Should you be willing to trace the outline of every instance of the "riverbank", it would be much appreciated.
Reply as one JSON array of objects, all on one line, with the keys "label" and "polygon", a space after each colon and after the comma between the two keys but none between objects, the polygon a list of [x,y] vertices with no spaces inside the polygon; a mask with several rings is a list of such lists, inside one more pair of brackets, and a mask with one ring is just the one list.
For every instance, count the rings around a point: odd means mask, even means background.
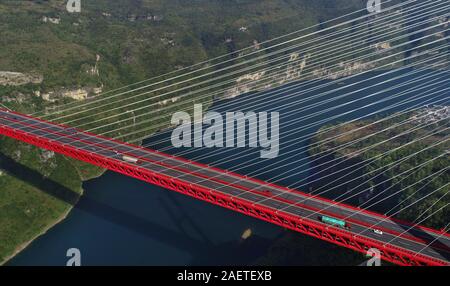
[{"label": "riverbank", "polygon": [[[312,139],[310,151],[312,160],[316,161],[314,168],[314,183],[310,186],[315,190],[331,184],[337,186],[327,193],[331,199],[339,198],[347,203],[354,205],[370,206],[369,210],[381,213],[395,213],[394,218],[406,221],[416,221],[418,214],[423,213],[424,206],[428,206],[431,217],[421,219],[420,225],[436,229],[443,229],[448,222],[449,211],[442,207],[450,202],[444,197],[449,190],[450,175],[443,170],[450,165],[450,157],[446,155],[450,147],[450,143],[445,140],[450,133],[446,129],[449,116],[450,107],[443,105],[431,105],[407,112],[400,112],[384,117],[376,117],[338,125],[328,125],[321,128]],[[390,200],[381,200],[382,196]],[[326,141],[329,137],[335,139]],[[358,140],[358,144],[352,143]],[[323,144],[318,143],[327,141]]]},{"label": "riverbank", "polygon": [[[210,253],[226,252],[231,248],[236,237],[240,237],[245,229],[251,228],[272,242],[282,229],[276,226],[217,207],[113,172],[107,172],[102,177],[87,182],[83,187],[86,191],[69,218],[30,247],[10,263],[10,265],[64,265],[65,251],[71,247],[77,246],[83,253],[83,265],[220,265],[221,261],[216,257],[211,257]],[[251,111],[257,112],[278,110],[280,106],[287,106],[280,115],[280,122],[291,122],[297,119],[295,127],[281,123],[280,142],[298,142],[294,144],[281,146],[280,156],[270,161],[262,161],[257,150],[249,148],[236,148],[224,149],[210,148],[174,149],[170,141],[170,129],[159,132],[144,142],[150,146],[180,156],[196,161],[200,155],[204,164],[216,163],[217,167],[244,174],[248,174],[266,180],[279,177],[282,173],[284,178],[277,183],[302,190],[308,189],[304,184],[310,179],[310,172],[299,172],[298,162],[311,165],[310,142],[306,139],[299,142],[298,138],[309,138],[327,123],[336,125],[338,116],[340,121],[350,121],[391,106],[396,106],[389,113],[399,111],[416,104],[420,104],[424,99],[410,102],[402,106],[396,104],[404,99],[400,96],[394,97],[389,102],[381,101],[391,94],[386,95],[379,93],[372,97],[362,98],[363,91],[351,92],[359,86],[355,86],[340,93],[351,94],[344,97],[337,93],[335,101],[322,103],[314,92],[306,93],[303,97],[309,101],[297,102],[293,96],[299,90],[294,90],[268,94],[264,97],[265,105],[257,109],[252,95],[248,94],[232,99],[216,102],[212,110],[222,112],[234,111],[236,107],[244,112]],[[298,111],[320,103],[316,117],[302,117]],[[372,77],[381,73],[371,73],[353,79],[345,80],[346,85]],[[311,263],[307,258],[308,254],[302,248],[298,251],[303,257],[295,257],[297,263]],[[312,249],[324,248],[321,244],[313,242],[314,238],[303,237],[311,241]],[[337,84],[328,84],[324,92],[337,91]],[[353,113],[346,113],[335,107],[346,105]],[[255,256],[263,254],[266,249],[258,248],[254,250]],[[386,89],[388,84],[378,86],[376,91]],[[326,258],[312,263],[327,264]],[[405,77],[399,84],[415,77]],[[302,243],[294,238],[292,245]],[[344,254],[336,248],[337,257]],[[293,248],[289,242],[285,249]],[[328,110],[323,115],[319,110]]]},{"label": "riverbank", "polygon": [[[77,194],[76,198],[68,205],[67,209],[62,212],[55,220],[48,224],[46,226],[30,239],[18,245],[12,253],[0,261],[0,267],[6,264],[17,255],[26,249],[37,239],[43,236],[50,230],[57,225],[64,221],[71,212],[85,192],[81,187],[79,192],[70,192],[73,194]],[[97,171],[91,170],[85,174],[81,171],[80,165],[71,159],[65,158],[64,157],[64,161],[69,163],[77,173],[80,181],[81,185],[85,182],[89,180],[101,177],[106,171],[105,169],[101,169],[97,168]],[[39,191],[44,191],[43,189]]]},{"label": "riverbank", "polygon": [[[70,213],[74,207],[75,206],[70,206],[64,214],[53,223],[49,225],[38,234],[34,237],[28,241],[18,246],[18,247],[12,254],[2,261],[0,261],[0,266],[2,266],[6,264],[7,263],[17,255],[23,251],[35,241],[35,240],[44,235],[51,229],[57,225],[65,220]],[[79,197],[80,199],[84,192],[85,191],[82,191],[82,192]]]},{"label": "riverbank", "polygon": [[[71,212],[76,205],[84,194],[85,191],[82,187],[75,201],[55,220],[49,224],[40,231],[30,239],[18,245],[16,249],[9,255],[0,261],[0,267],[6,264],[12,259],[26,249],[37,239],[44,235],[50,230],[57,225],[64,221]],[[69,162],[77,173],[82,184],[90,180],[96,179],[104,175],[107,170],[103,169],[97,167],[91,168],[85,173],[82,172],[83,168],[80,164],[85,164],[71,159],[65,158],[65,161]],[[141,145],[143,141],[141,141],[136,144]]]}]

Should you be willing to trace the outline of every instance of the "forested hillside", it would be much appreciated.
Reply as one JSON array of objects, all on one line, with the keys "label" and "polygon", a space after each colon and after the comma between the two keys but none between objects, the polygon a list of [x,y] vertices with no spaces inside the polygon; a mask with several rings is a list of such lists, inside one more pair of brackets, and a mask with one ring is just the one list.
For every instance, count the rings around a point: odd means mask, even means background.
[{"label": "forested hillside", "polygon": [[[81,0],[82,6],[81,13],[67,13],[65,0],[0,1],[0,101],[3,105],[18,111],[31,113],[68,102],[77,101],[123,86],[178,69],[250,46],[281,35],[314,25],[326,20],[364,8],[364,1],[358,0],[335,1],[331,0],[182,0]],[[82,180],[99,175],[102,171],[49,152],[44,151],[1,137],[0,148],[2,154],[0,170],[0,263],[62,217],[76,201],[81,191]]]}]

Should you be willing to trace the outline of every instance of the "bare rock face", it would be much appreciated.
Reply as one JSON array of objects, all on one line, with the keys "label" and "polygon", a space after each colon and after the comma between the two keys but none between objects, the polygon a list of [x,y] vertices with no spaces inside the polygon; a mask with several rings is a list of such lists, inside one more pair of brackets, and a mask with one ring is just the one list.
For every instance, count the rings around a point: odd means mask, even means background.
[{"label": "bare rock face", "polygon": [[410,117],[413,121],[414,122],[418,124],[422,124],[426,123],[427,124],[436,123],[450,118],[450,106],[443,106],[438,105],[434,106],[427,106],[424,108],[418,111]]},{"label": "bare rock face", "polygon": [[58,17],[51,17],[43,16],[41,20],[43,21],[41,22],[55,24],[57,25],[61,23],[61,19]]},{"label": "bare rock face", "polygon": [[76,100],[82,100],[87,99],[88,95],[88,91],[85,89],[77,89],[73,90],[70,90],[62,92],[62,96]]},{"label": "bare rock face", "polygon": [[235,84],[224,92],[223,98],[233,98],[242,94],[254,91],[264,91],[283,84],[292,82],[301,78],[310,56],[309,54],[302,55],[296,52],[295,53],[291,53],[287,59],[285,64],[279,68],[273,69],[272,67],[271,71],[263,71],[252,73],[242,75],[235,80]]},{"label": "bare rock face", "polygon": [[21,103],[25,102],[28,98],[28,96],[27,95],[17,91],[14,91],[10,93],[10,94],[2,96],[1,101],[4,102],[12,102]]},{"label": "bare rock face", "polygon": [[66,90],[52,91],[41,95],[42,99],[46,100],[47,101],[54,101],[58,98],[70,98],[76,100],[82,100],[87,99],[89,91],[85,89],[81,89]]},{"label": "bare rock face", "polygon": [[101,58],[100,55],[97,54],[96,57],[96,62],[94,66],[90,66],[86,71],[89,75],[94,76],[99,76],[100,74],[98,64]]},{"label": "bare rock face", "polygon": [[21,72],[0,71],[0,85],[7,86],[5,85],[18,86],[23,85],[31,83],[34,84],[38,84],[42,83],[43,79],[42,75],[29,74],[19,73]]},{"label": "bare rock face", "polygon": [[47,93],[41,93],[37,96],[40,96],[43,100],[51,102],[54,102],[59,99],[64,98],[68,98],[79,101],[88,99],[90,95],[95,95],[99,94],[103,91],[103,87],[83,87],[85,88],[81,88],[69,89],[65,88],[58,90],[50,91]]}]

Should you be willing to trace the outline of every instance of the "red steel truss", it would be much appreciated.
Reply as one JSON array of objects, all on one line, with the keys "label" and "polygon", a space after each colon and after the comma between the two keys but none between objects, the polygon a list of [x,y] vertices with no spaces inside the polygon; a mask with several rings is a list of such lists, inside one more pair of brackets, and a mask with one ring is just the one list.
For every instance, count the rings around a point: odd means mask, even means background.
[{"label": "red steel truss", "polygon": [[390,244],[386,245],[373,239],[353,234],[345,230],[323,225],[313,220],[299,217],[252,203],[246,200],[222,194],[212,189],[208,189],[188,182],[181,179],[171,177],[134,166],[125,162],[101,156],[84,150],[80,150],[72,146],[53,141],[5,126],[0,126],[0,134],[79,160],[159,186],[186,195],[271,223],[311,236],[366,254],[369,249],[374,248],[378,249],[383,260],[404,266],[443,266],[447,264],[443,261],[410,251]]}]

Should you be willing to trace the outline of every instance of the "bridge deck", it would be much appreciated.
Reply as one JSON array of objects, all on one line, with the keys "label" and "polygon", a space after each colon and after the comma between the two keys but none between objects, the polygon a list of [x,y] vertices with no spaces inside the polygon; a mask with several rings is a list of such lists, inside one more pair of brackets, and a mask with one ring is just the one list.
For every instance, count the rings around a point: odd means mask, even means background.
[{"label": "bridge deck", "polygon": [[[119,142],[63,126],[57,125],[34,118],[0,109],[0,126],[14,130],[19,130],[33,136],[52,140],[61,144],[68,145],[81,151],[92,153],[130,165],[137,169],[143,169],[175,178],[236,198],[280,212],[312,221],[317,224],[322,224],[318,218],[321,214],[344,219],[351,225],[351,229],[344,230],[355,236],[370,238],[386,245],[390,245],[439,260],[447,265],[450,258],[450,240],[449,235],[389,218],[378,214],[361,210],[348,205],[341,204],[319,197],[313,197],[307,194],[228,172],[148,149]],[[139,163],[124,162],[121,155],[128,155],[140,159]],[[374,233],[373,229],[379,229],[383,231],[382,235]]]}]

